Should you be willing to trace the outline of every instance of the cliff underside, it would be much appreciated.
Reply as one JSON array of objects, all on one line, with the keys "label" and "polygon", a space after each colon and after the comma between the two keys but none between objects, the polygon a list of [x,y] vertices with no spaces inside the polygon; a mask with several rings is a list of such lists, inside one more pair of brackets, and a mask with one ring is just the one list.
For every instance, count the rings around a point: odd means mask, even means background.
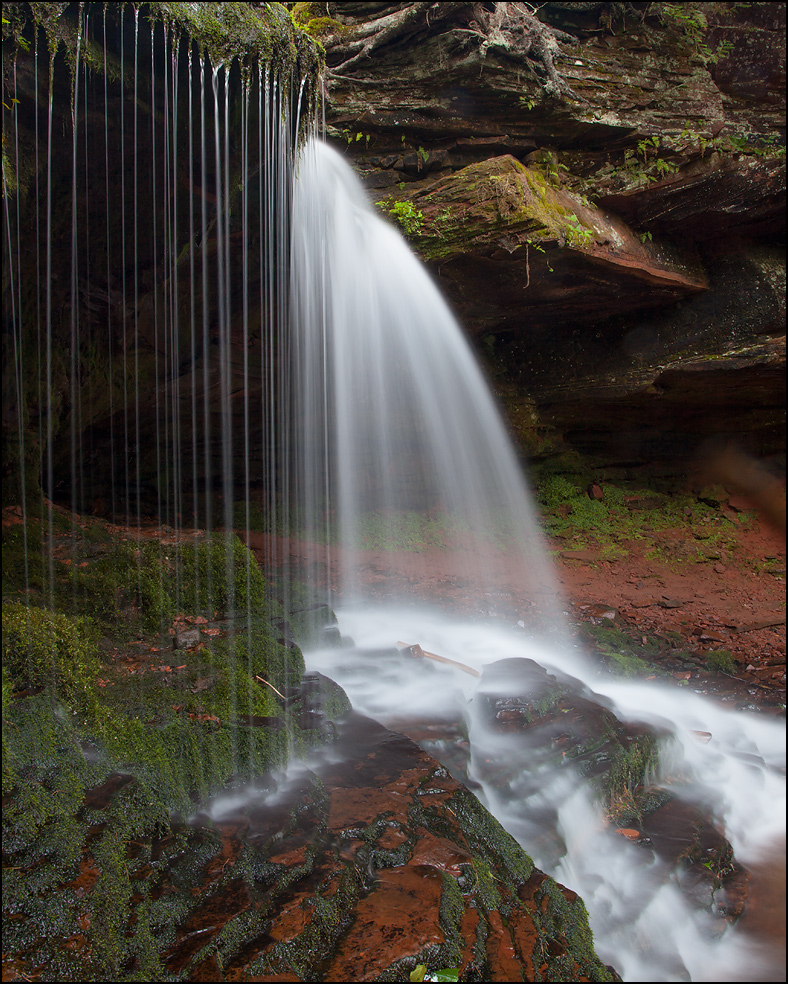
[{"label": "cliff underside", "polygon": [[533,462],[578,452],[620,476],[641,470],[680,476],[705,440],[735,437],[751,452],[783,462],[785,409],[784,220],[785,189],[784,4],[541,4],[535,16],[525,4],[468,4],[426,4],[296,4],[296,14],[319,35],[328,55],[328,136],[350,157],[372,195],[422,254],[476,345],[513,428]]}]

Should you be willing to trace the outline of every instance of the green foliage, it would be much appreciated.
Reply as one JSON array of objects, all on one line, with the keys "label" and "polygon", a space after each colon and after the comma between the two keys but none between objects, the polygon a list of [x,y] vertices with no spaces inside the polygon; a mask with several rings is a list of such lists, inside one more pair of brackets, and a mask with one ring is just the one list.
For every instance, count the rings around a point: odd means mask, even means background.
[{"label": "green foliage", "polygon": [[376,202],[380,208],[394,219],[401,228],[406,236],[416,236],[420,234],[423,226],[424,217],[422,211],[418,210],[411,202],[401,201],[391,204],[389,200]]},{"label": "green foliage", "polygon": [[[2,16],[2,33],[3,39],[13,36],[15,44],[23,51],[30,51],[30,45],[27,39],[23,36],[21,32],[25,22],[19,17],[14,25],[9,18]],[[11,102],[20,102],[15,99]]]},{"label": "green foliage", "polygon": [[646,184],[663,178],[678,171],[678,166],[660,156],[659,151],[665,141],[657,135],[639,140],[635,149],[629,148],[624,152],[624,170],[632,180],[639,184]]},{"label": "green foliage", "polygon": [[580,247],[588,245],[593,242],[595,238],[593,230],[583,225],[573,212],[568,218],[565,229],[566,239],[567,245]]},{"label": "green foliage", "polygon": [[729,54],[733,46],[731,41],[721,41],[713,51],[706,41],[709,25],[701,4],[681,2],[664,2],[657,5],[660,18],[664,24],[673,26],[679,29],[683,38],[695,57],[705,65],[714,64]]},{"label": "green foliage", "polygon": [[707,153],[736,154],[760,157],[776,157],[785,156],[786,149],[784,139],[776,134],[765,136],[759,134],[724,130],[714,137],[709,137],[686,126],[678,140],[691,144],[697,144],[703,158]]},{"label": "green foliage", "polygon": [[547,258],[546,250],[538,243],[527,238],[526,242],[527,250],[533,249],[545,255],[545,260],[548,270],[552,273],[554,269]]}]

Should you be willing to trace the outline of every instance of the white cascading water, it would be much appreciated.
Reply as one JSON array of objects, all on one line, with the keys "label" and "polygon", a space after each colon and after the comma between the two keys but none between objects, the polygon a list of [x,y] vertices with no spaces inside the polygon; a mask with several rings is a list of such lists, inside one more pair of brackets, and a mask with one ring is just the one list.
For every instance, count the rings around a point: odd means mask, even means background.
[{"label": "white cascading water", "polygon": [[[344,599],[361,591],[355,550],[371,542],[395,545],[416,516],[424,517],[451,548],[445,576],[472,586],[475,594],[495,591],[497,548],[504,545],[511,568],[509,573],[547,616],[556,615],[556,590],[517,461],[481,372],[448,307],[426,271],[391,224],[372,209],[355,175],[335,151],[313,140],[304,149],[295,184],[292,230],[292,334],[298,458],[294,486],[301,495],[301,521],[328,544],[340,572],[339,588]],[[406,576],[417,582],[421,572],[419,552],[411,553]],[[562,623],[553,616],[553,629]]]},{"label": "white cascading water", "polygon": [[[355,708],[385,723],[459,721],[469,730],[469,775],[482,783],[481,799],[543,869],[584,897],[599,954],[629,981],[697,981],[780,980],[779,955],[711,913],[689,906],[668,867],[605,825],[600,808],[569,765],[557,772],[536,765],[518,800],[501,798],[474,767],[483,759],[516,757],[515,738],[491,734],[475,711],[476,679],[456,669],[422,661],[375,660],[364,653],[390,649],[401,639],[477,669],[502,658],[528,656],[549,670],[563,670],[614,702],[619,719],[652,723],[675,737],[665,744],[662,773],[652,781],[709,811],[745,866],[785,854],[785,736],[781,722],[727,710],[697,695],[651,684],[617,682],[602,676],[571,639],[515,455],[485,383],[460,330],[434,284],[399,234],[373,210],[353,172],[337,153],[313,140],[304,150],[295,179],[292,272],[295,421],[301,453],[295,466],[295,488],[308,490],[299,507],[301,522],[316,539],[325,541],[339,594],[335,601],[341,629],[356,645],[306,653],[308,666],[328,674],[345,688]],[[400,536],[402,516],[443,516],[446,550],[442,562],[447,587],[461,579],[476,604],[476,618],[441,609],[441,598],[428,608],[415,606],[407,592],[381,600],[358,576],[371,523],[379,538]],[[496,563],[507,565],[507,581],[517,580],[520,611],[505,618],[488,618],[499,596]],[[415,552],[399,585],[419,589],[421,553]],[[711,731],[712,741],[703,745],[692,734]],[[552,831],[541,827],[545,816],[555,818]]]}]

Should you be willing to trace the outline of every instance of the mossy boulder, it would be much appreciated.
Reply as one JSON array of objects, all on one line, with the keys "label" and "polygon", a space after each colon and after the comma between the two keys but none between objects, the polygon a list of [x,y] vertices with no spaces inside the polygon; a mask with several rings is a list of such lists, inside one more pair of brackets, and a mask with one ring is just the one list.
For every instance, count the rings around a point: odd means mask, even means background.
[{"label": "mossy boulder", "polygon": [[576,679],[558,671],[548,672],[531,659],[509,658],[488,665],[483,672],[477,699],[474,746],[483,749],[487,740],[506,742],[507,753],[485,756],[483,751],[476,756],[479,763],[490,759],[485,776],[505,801],[537,791],[545,767],[555,771],[569,768],[588,779],[607,816],[619,824],[645,814],[663,801],[649,790],[647,778],[657,770],[661,745],[669,739],[669,730],[617,718],[611,701],[592,691]]}]

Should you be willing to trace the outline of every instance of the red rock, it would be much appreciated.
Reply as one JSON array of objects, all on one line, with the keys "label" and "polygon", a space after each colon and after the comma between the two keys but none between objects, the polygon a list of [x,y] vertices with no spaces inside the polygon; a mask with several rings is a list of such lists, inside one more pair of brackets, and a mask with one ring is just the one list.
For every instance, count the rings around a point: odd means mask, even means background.
[{"label": "red rock", "polygon": [[355,906],[353,924],[341,941],[323,977],[324,982],[358,980],[370,965],[370,956],[374,954],[374,965],[386,967],[427,947],[446,942],[439,918],[442,879],[439,871],[431,866],[415,865],[377,871],[377,886]]}]

